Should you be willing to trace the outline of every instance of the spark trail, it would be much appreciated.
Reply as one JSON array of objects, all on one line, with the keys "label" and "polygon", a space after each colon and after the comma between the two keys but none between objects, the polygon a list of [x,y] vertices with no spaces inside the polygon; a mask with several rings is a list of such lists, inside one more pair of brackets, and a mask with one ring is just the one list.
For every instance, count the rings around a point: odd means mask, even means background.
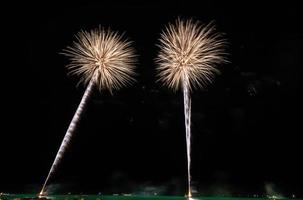
[{"label": "spark trail", "polygon": [[188,187],[188,192],[187,197],[189,197],[189,199],[192,195],[191,176],[191,102],[189,90],[189,85],[188,78],[186,74],[184,74],[182,78],[183,86],[183,93],[184,107],[184,111],[186,135],[186,139],[187,157],[187,167]]},{"label": "spark trail", "polygon": [[93,77],[90,81],[87,87],[79,105],[73,117],[65,135],[63,140],[57,153],[55,159],[53,163],[46,179],[44,183],[41,191],[38,196],[42,196],[44,194],[45,186],[46,186],[49,179],[56,169],[58,164],[59,164],[62,157],[63,157],[66,150],[67,149],[70,142],[78,124],[86,104],[92,93],[93,88],[98,75],[96,71]]}]

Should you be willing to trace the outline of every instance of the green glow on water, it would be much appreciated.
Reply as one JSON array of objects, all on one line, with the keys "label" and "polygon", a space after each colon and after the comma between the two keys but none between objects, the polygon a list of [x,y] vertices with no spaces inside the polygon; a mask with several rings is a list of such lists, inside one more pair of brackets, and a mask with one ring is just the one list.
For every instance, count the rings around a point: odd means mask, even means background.
[{"label": "green glow on water", "polygon": [[[50,196],[45,196],[50,199],[61,200],[187,200],[187,198],[183,196],[160,196],[156,195],[152,196],[127,195],[126,195],[48,195]],[[209,197],[200,196],[191,198],[189,199],[193,200],[276,200],[290,200],[287,198],[269,198],[261,197],[263,198],[243,197]],[[3,194],[0,196],[0,200],[20,200],[24,198],[36,198],[38,194]]]}]

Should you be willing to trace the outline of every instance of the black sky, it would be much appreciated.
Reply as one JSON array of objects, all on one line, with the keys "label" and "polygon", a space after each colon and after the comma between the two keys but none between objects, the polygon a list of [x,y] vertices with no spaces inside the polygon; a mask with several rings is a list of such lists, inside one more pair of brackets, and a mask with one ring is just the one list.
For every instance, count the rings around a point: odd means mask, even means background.
[{"label": "black sky", "polygon": [[149,186],[159,187],[166,194],[184,194],[186,183],[185,134],[184,130],[182,93],[174,93],[156,83],[154,59],[158,50],[156,45],[159,34],[167,23],[174,21],[176,17],[191,18],[207,23],[214,20],[220,32],[224,32],[229,43],[230,63],[221,66],[221,75],[216,78],[216,82],[205,91],[195,91],[192,95],[193,175],[196,187],[201,194],[209,194],[222,193],[236,195],[253,194],[266,194],[265,185],[274,186],[275,190],[288,196],[292,194],[301,195],[303,186],[302,157],[302,53],[303,37],[300,6],[289,1],[278,3],[266,3],[259,1],[244,1],[240,3],[225,1],[203,1],[196,3],[189,1],[159,2],[109,2],[98,3],[43,3],[11,5],[5,17],[5,32],[10,36],[2,38],[4,43],[9,40],[10,44],[2,63],[3,72],[2,76],[3,98],[9,102],[3,105],[2,120],[3,125],[0,137],[0,192],[37,192],[47,173],[71,119],[84,91],[83,86],[76,87],[77,78],[67,76],[66,65],[69,61],[59,53],[75,39],[74,35],[81,29],[88,30],[102,25],[124,33],[134,42],[139,58],[137,83],[132,87],[115,92],[113,96],[106,92],[102,93],[95,91],[84,115],[74,139],[56,175],[51,182],[62,184],[59,192],[92,193],[102,192],[109,193],[124,193],[144,190]]}]

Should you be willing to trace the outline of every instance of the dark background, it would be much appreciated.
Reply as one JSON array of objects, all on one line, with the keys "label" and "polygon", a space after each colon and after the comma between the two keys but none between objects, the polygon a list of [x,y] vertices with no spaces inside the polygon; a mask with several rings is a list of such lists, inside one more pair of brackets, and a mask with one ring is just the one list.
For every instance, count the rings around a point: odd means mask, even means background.
[{"label": "dark background", "polygon": [[224,32],[229,44],[228,50],[230,63],[220,66],[221,75],[216,77],[216,82],[205,91],[195,90],[192,95],[192,131],[193,143],[192,156],[193,162],[192,175],[195,187],[200,195],[262,195],[282,194],[289,197],[293,194],[302,197],[303,190],[302,153],[302,55],[303,49],[302,14],[302,7],[290,1],[269,3],[254,1],[231,2],[227,1],[202,1],[198,3],[190,1],[152,2],[116,2],[106,3],[101,1],[97,3],[31,3],[10,5],[4,17],[3,30],[9,37],[2,37],[2,43],[8,43],[1,65],[2,99],[7,100],[2,106],[2,130],[0,136],[0,192],[38,192],[46,176],[67,128],[84,91],[84,86],[76,87],[78,77],[68,77],[65,66],[69,61],[59,53],[75,39],[73,35],[82,29],[89,30],[100,25],[124,32],[133,41],[139,55],[137,83],[132,87],[123,89],[112,96],[107,92],[101,93],[95,90],[71,145],[56,174],[50,181],[50,191],[54,193],[132,193],[151,194],[155,193],[184,195],[186,190],[186,154],[182,96],[181,92],[174,93],[156,83],[154,58],[157,54],[158,49],[155,45],[161,31],[168,22],[174,21],[176,17],[191,18],[207,23],[215,19],[219,31]]}]

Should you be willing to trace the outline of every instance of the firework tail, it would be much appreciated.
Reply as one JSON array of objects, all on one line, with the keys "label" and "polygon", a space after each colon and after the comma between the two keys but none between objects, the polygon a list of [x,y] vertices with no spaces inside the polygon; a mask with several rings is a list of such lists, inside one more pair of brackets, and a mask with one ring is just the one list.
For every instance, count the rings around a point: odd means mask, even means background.
[{"label": "firework tail", "polygon": [[188,191],[187,196],[190,197],[191,197],[192,193],[191,195],[191,102],[189,88],[189,81],[188,77],[186,73],[185,72],[182,76],[183,89],[184,109],[185,124],[186,134],[186,138],[187,158],[187,167],[188,187]]},{"label": "firework tail", "polygon": [[48,181],[52,175],[55,171],[68,146],[75,131],[77,125],[81,117],[81,115],[88,100],[91,95],[93,87],[97,78],[97,72],[95,72],[93,76],[89,82],[88,86],[87,86],[83,96],[79,105],[74,115],[65,135],[52,165],[47,177],[39,194],[39,196],[43,195],[44,193],[45,188],[47,185]]}]

